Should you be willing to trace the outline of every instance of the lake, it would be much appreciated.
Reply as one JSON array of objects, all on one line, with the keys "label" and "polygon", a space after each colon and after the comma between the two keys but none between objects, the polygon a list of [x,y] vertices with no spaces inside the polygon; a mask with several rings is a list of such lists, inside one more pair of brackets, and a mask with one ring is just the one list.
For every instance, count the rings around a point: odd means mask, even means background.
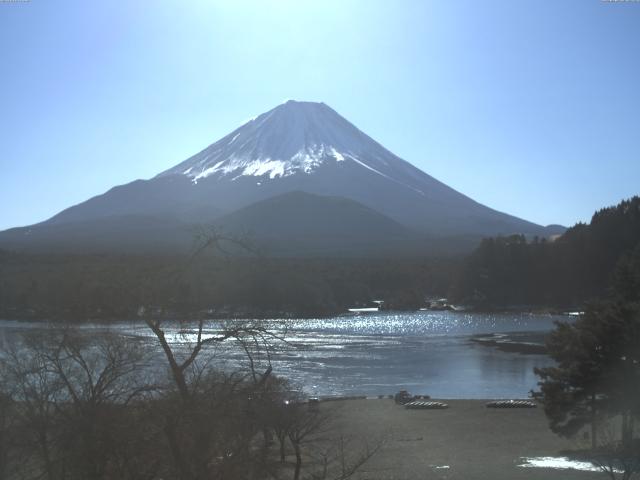
[{"label": "lake", "polygon": [[[287,320],[285,332],[282,322],[273,321],[270,326],[284,334],[287,343],[277,347],[271,357],[274,373],[291,379],[311,395],[373,395],[392,394],[402,388],[416,394],[428,394],[435,398],[507,398],[526,397],[530,389],[535,388],[537,380],[532,368],[552,365],[552,360],[546,356],[508,352],[472,341],[475,335],[492,334],[496,339],[520,343],[541,343],[545,334],[553,328],[553,321],[568,317],[520,313],[489,314],[445,311],[391,312],[320,319]],[[98,335],[101,331],[111,330],[135,339],[151,348],[156,348],[156,340],[144,324],[137,322],[108,325],[92,323],[79,326],[80,331],[89,335]],[[0,344],[17,343],[23,334],[44,329],[46,324],[35,322],[0,321]],[[247,360],[238,347],[229,346],[213,349],[208,355],[215,355],[214,364],[229,369],[239,366]],[[178,348],[187,346],[190,336],[189,328],[175,324],[167,329],[167,337]],[[207,323],[206,334],[214,334],[220,324],[214,321]],[[164,365],[159,348],[156,365]]]}]

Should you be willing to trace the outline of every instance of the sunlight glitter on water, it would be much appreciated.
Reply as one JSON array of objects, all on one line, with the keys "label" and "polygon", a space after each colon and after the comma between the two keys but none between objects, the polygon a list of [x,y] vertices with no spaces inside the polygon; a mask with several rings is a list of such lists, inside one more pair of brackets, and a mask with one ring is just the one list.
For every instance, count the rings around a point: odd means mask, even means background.
[{"label": "sunlight glitter on water", "polygon": [[[442,398],[508,398],[525,397],[530,389],[537,386],[533,368],[549,365],[551,360],[543,355],[527,355],[505,352],[471,341],[472,336],[478,334],[501,334],[501,339],[532,340],[541,341],[543,335],[553,327],[553,321],[561,317],[515,313],[491,314],[446,312],[386,312],[368,315],[347,315],[323,319],[268,320],[261,323],[286,338],[286,342],[273,345],[271,360],[274,373],[287,378],[316,395],[368,395],[391,394],[402,388]],[[83,324],[76,328],[92,337],[102,331],[109,331],[143,341],[149,348],[158,350],[159,355],[154,365],[162,366],[161,353],[154,335],[145,324],[139,321],[119,324]],[[242,368],[246,360],[243,351],[231,342],[208,349],[203,354],[203,362],[214,357],[216,367],[227,369]],[[165,321],[163,325],[167,339],[181,351],[186,351],[196,339],[196,324],[187,322],[173,323]],[[0,340],[11,342],[22,332],[45,329],[45,323],[0,322]],[[206,323],[203,333],[204,339],[219,334],[223,325],[246,322],[242,320],[212,321]],[[265,356],[256,355],[256,361],[266,362]],[[523,332],[531,332],[524,339]]]},{"label": "sunlight glitter on water", "polygon": [[528,331],[549,330],[557,316],[545,315],[535,315],[524,313],[489,314],[477,313],[463,313],[444,311],[422,311],[418,312],[386,312],[377,314],[355,315],[347,315],[323,319],[292,320],[290,324],[291,328],[297,331],[310,331],[364,333],[371,335],[461,334],[486,333],[498,331],[504,332],[513,331]]}]

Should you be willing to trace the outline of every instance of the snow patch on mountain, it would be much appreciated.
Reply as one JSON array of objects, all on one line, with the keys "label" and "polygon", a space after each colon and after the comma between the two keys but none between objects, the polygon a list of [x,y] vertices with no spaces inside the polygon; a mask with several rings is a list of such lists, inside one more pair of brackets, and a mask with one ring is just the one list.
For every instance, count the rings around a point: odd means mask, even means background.
[{"label": "snow patch on mountain", "polygon": [[237,133],[231,140],[229,143],[230,146],[241,134],[242,133]]},{"label": "snow patch on mountain", "polygon": [[[216,174],[223,176],[232,175],[231,181],[244,176],[262,176],[267,175],[271,179],[293,175],[300,172],[307,174],[311,173],[326,161],[344,162],[348,158],[378,174],[385,175],[368,166],[349,153],[340,153],[335,148],[324,145],[313,145],[300,150],[289,158],[281,159],[276,159],[268,157],[260,158],[254,158],[250,156],[231,156],[227,159],[218,161],[211,166],[212,161],[219,157],[216,155],[206,156],[199,162],[183,171],[182,174],[191,177],[194,184],[200,180]],[[233,143],[241,134],[239,133],[234,136],[229,144]]]},{"label": "snow patch on mountain", "polygon": [[[341,164],[351,163],[424,195],[424,191],[420,186],[424,174],[380,145],[323,103],[289,101],[252,119],[207,148],[171,169],[163,172],[158,176],[181,175],[189,177],[194,184],[206,179],[235,181],[243,177],[260,177],[268,181],[299,174],[304,175],[312,174],[322,166],[337,167]],[[343,170],[336,169],[337,176]]]}]

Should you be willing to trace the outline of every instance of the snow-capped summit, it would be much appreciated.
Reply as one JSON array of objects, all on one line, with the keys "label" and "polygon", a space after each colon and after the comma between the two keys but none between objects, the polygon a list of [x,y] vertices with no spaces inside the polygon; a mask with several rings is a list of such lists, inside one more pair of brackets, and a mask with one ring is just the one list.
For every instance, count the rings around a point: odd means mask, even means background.
[{"label": "snow-capped summit", "polygon": [[159,175],[159,177],[176,174],[186,175],[195,183],[202,179],[228,177],[233,180],[243,176],[264,177],[269,180],[299,174],[311,174],[322,165],[349,162],[382,176],[394,176],[389,162],[404,163],[325,104],[290,100],[254,118],[197,154]]}]

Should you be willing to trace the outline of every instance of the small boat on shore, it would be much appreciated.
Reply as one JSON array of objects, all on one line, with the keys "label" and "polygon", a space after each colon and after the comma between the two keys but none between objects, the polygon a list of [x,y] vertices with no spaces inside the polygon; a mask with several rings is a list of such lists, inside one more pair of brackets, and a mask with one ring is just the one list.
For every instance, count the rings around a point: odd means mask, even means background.
[{"label": "small boat on shore", "polygon": [[375,313],[381,311],[383,308],[384,300],[372,300],[368,306],[358,307],[354,307],[348,308],[348,312],[353,313]]},{"label": "small boat on shore", "polygon": [[356,307],[354,308],[348,308],[348,311],[352,313],[370,313],[379,312],[379,308],[377,307],[364,307],[358,308],[360,307]]},{"label": "small boat on shore", "polygon": [[442,402],[428,401],[412,401],[404,404],[405,408],[410,409],[446,409],[449,407],[448,404]]},{"label": "small boat on shore", "polygon": [[499,400],[486,403],[487,408],[536,408],[537,406],[535,403],[527,400]]}]

